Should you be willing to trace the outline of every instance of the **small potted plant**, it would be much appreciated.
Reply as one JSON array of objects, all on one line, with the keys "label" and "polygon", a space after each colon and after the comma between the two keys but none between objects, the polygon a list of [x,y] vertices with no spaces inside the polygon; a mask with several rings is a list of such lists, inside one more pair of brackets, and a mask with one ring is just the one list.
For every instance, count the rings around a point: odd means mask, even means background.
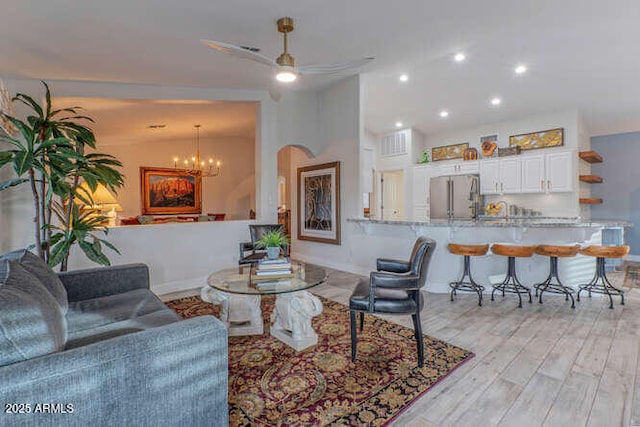
[{"label": "small potted plant", "polygon": [[277,259],[280,254],[280,250],[282,246],[287,246],[289,242],[288,238],[279,230],[273,230],[264,234],[261,239],[256,242],[256,246],[260,248],[266,248],[267,254],[267,259]]}]

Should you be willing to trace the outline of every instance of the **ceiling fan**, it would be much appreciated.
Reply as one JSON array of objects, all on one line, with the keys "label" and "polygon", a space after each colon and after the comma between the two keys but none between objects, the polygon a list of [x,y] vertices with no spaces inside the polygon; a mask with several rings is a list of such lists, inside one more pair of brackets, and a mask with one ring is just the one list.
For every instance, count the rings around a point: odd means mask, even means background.
[{"label": "ceiling fan", "polygon": [[277,71],[276,75],[276,79],[281,82],[287,83],[295,81],[298,75],[317,74],[337,74],[363,66],[375,58],[369,57],[343,63],[320,65],[297,66],[294,58],[288,53],[288,43],[287,34],[294,30],[294,19],[287,17],[282,17],[277,22],[277,27],[279,32],[283,34],[284,42],[284,51],[278,58],[274,60],[258,53],[259,49],[245,46],[240,46],[218,41],[201,40],[202,43],[217,50],[274,67]]}]

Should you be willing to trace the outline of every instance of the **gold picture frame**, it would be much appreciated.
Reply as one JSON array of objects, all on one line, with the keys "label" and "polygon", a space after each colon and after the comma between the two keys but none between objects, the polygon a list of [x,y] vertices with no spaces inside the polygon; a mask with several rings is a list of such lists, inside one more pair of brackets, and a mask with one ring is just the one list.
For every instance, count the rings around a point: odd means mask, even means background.
[{"label": "gold picture frame", "polygon": [[341,241],[340,228],[340,161],[298,168],[297,172],[298,194],[298,239],[340,245]]},{"label": "gold picture frame", "polygon": [[464,158],[464,153],[469,147],[469,143],[468,142],[464,143],[437,147],[434,147],[431,149],[432,153],[431,159],[434,161],[446,160],[460,158]]},{"label": "gold picture frame", "polygon": [[521,148],[521,150],[528,150],[544,148],[556,147],[564,145],[564,128],[556,128],[547,130],[523,134],[513,135],[509,137],[509,147],[517,146]]},{"label": "gold picture frame", "polygon": [[140,167],[142,215],[165,214],[199,214],[202,210],[201,196],[202,192],[201,183],[201,174],[179,169],[147,167]]}]

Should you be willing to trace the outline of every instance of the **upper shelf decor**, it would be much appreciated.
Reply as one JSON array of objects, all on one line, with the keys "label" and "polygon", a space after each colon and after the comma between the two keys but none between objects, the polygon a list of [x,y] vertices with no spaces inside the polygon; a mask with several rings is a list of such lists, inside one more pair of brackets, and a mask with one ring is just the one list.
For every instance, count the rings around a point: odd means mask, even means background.
[{"label": "upper shelf decor", "polygon": [[469,148],[469,142],[445,146],[436,147],[432,148],[432,161],[436,161],[453,159],[458,158],[463,158],[465,150]]},{"label": "upper shelf decor", "polygon": [[145,167],[140,167],[142,211],[142,215],[201,213],[201,173],[186,170]]},{"label": "upper shelf decor", "polygon": [[549,130],[541,131],[525,134],[514,135],[510,136],[509,143],[510,146],[519,146],[523,150],[527,150],[552,147],[563,146],[564,142],[563,136],[564,132],[564,128],[558,128]]}]

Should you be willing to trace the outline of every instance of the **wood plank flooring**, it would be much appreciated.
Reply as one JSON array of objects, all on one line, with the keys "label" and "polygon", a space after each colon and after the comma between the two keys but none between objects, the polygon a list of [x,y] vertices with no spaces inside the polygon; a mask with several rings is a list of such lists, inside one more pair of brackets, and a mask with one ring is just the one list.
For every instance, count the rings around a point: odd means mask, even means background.
[{"label": "wood plank flooring", "polygon": [[[475,294],[459,293],[455,302],[450,302],[448,295],[426,293],[422,319],[423,333],[473,351],[477,356],[466,363],[419,399],[394,422],[393,426],[561,426],[640,426],[640,290],[626,288],[626,306],[621,306],[617,297],[614,310],[608,310],[608,299],[584,297],[574,311],[562,296],[545,294],[544,305],[535,301],[518,310],[516,296],[497,297],[493,303],[487,297],[479,308]],[[329,281],[313,289],[316,294],[346,304],[359,276],[329,269]],[[410,316],[381,316],[389,320],[411,328]],[[623,274],[614,273],[609,276],[617,286],[621,285]],[[176,294],[163,296],[165,300],[175,298]],[[190,293],[199,295],[199,289]]]}]

